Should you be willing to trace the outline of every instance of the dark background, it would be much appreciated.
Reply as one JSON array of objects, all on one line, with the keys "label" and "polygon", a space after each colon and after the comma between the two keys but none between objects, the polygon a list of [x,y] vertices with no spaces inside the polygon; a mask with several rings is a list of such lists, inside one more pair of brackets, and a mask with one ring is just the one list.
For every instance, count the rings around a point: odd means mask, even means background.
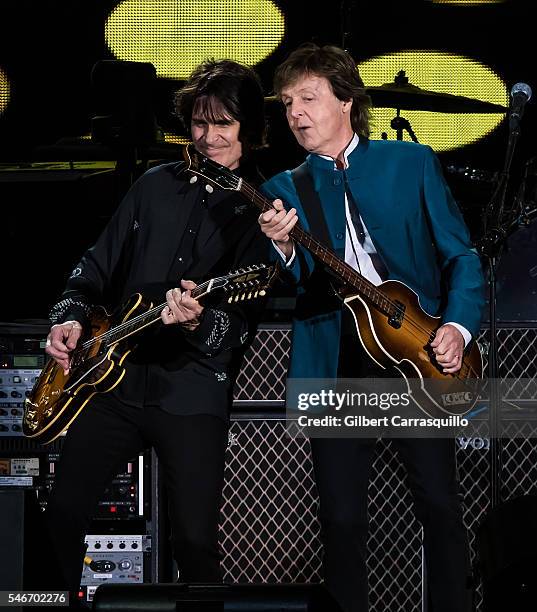
[{"label": "dark background", "polygon": [[[60,172],[34,163],[72,160],[114,160],[118,153],[79,138],[90,133],[90,120],[95,112],[95,98],[90,81],[91,67],[101,59],[114,59],[104,40],[104,22],[117,1],[57,0],[4,0],[0,8],[0,66],[11,82],[11,101],[0,119],[0,201],[4,229],[0,250],[3,273],[0,320],[43,318],[61,290],[66,277],[85,248],[91,244],[117,204],[126,185],[124,177],[97,164],[86,169]],[[301,0],[275,1],[286,16],[286,34],[280,46],[256,67],[268,96],[271,92],[271,82],[275,67],[301,42],[344,44],[358,62],[393,51],[408,49],[445,50],[476,59],[494,70],[509,88],[520,80],[535,88],[534,22],[530,14],[531,2],[515,1],[466,6],[445,4],[424,0],[313,3]],[[508,135],[506,120],[498,128],[479,142],[454,151],[438,154],[445,168],[472,168],[478,180],[445,170],[450,183],[475,236],[478,232],[479,222],[491,190],[491,181],[478,179],[502,170]],[[500,273],[500,288],[505,294],[504,319],[535,319],[536,280],[531,271],[537,263],[535,232],[531,229],[518,231],[506,260],[510,266]],[[285,127],[279,106],[273,103],[266,107],[270,122],[270,147],[261,158],[266,175],[297,164],[304,157]],[[519,190],[525,164],[535,156],[534,138],[537,116],[533,99],[526,107],[520,139],[512,166],[508,205]],[[153,94],[158,123],[166,132],[180,129],[172,115],[172,94],[182,82],[159,78]],[[178,148],[171,144],[154,149],[150,157],[154,160],[177,158]],[[529,206],[535,208],[535,169],[530,166],[525,197]]]}]

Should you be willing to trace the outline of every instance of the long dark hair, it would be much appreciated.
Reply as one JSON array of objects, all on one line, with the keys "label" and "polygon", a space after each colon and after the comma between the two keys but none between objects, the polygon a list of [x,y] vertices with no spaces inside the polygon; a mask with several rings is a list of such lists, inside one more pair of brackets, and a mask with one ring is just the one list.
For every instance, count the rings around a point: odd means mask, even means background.
[{"label": "long dark hair", "polygon": [[292,84],[302,77],[309,74],[326,78],[329,82],[336,97],[342,101],[353,100],[351,111],[351,123],[354,130],[360,136],[368,137],[370,133],[370,118],[371,98],[366,94],[364,85],[355,61],[347,52],[337,46],[326,46],[320,47],[313,43],[306,43],[291,53],[289,57],[277,68],[274,79],[274,91],[279,97],[284,88]]},{"label": "long dark hair", "polygon": [[183,87],[175,95],[175,112],[182,122],[186,131],[190,134],[192,114],[197,105],[202,105],[199,109],[207,120],[214,121],[221,120],[221,106],[228,116],[240,122],[239,137],[246,151],[263,147],[265,139],[264,95],[259,78],[252,69],[231,60],[217,60],[211,59],[199,65],[193,72]]}]

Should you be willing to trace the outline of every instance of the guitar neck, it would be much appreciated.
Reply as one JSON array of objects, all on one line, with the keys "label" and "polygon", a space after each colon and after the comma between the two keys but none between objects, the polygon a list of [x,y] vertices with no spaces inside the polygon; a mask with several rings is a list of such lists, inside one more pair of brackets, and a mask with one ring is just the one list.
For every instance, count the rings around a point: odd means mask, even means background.
[{"label": "guitar neck", "polygon": [[[388,297],[373,284],[348,264],[340,259],[329,249],[300,227],[298,222],[290,232],[290,237],[309,251],[331,270],[334,275],[384,312],[390,313],[392,305]],[[272,202],[258,191],[241,179],[237,188],[240,192],[258,208],[262,213],[273,209]]]},{"label": "guitar neck", "polygon": [[[99,339],[106,338],[108,344],[114,344],[127,338],[147,327],[161,320],[160,314],[167,305],[167,301],[132,318],[127,320],[105,332]],[[199,300],[209,293],[213,280],[209,280],[195,287],[192,291],[191,295],[194,299]],[[96,340],[91,338],[84,344],[83,348],[88,348],[90,344]]]}]

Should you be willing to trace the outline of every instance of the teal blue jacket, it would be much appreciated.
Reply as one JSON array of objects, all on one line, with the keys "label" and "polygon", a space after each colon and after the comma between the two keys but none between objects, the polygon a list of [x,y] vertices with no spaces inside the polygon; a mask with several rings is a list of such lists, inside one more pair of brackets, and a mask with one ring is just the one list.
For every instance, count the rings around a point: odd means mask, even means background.
[{"label": "teal blue jacket", "polygon": [[[421,307],[431,315],[441,315],[443,321],[460,323],[475,337],[479,330],[484,302],[484,283],[481,265],[477,252],[471,246],[468,230],[445,181],[439,161],[430,147],[413,143],[394,141],[374,141],[360,138],[360,142],[348,158],[347,178],[364,223],[391,279],[402,281],[418,294]],[[297,255],[288,270],[298,286],[289,376],[299,378],[332,378],[336,376],[341,322],[341,305],[314,308],[316,302],[323,302],[329,288],[310,282],[312,275],[319,266],[304,248],[297,246]],[[333,246],[338,256],[344,260],[346,226],[342,172],[335,169],[334,162],[311,153],[306,161],[320,199]],[[266,182],[261,189],[271,198],[281,198],[287,208],[295,207],[304,230],[309,231],[307,219],[296,192],[290,171],[284,171]]]}]

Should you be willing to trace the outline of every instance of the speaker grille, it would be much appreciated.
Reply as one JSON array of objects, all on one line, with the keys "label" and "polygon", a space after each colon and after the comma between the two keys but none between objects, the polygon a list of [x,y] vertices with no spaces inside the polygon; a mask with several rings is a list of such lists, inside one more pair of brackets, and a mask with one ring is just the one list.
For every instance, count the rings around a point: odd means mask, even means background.
[{"label": "speaker grille", "polygon": [[[231,427],[220,532],[220,541],[224,555],[224,579],[233,582],[317,582],[321,580],[322,550],[317,512],[318,499],[314,479],[308,439],[287,436],[284,419],[259,419],[235,419]],[[405,483],[405,470],[388,442],[380,441],[378,445],[369,487],[369,508],[371,519],[369,538],[370,599],[372,610],[401,609],[412,611],[421,609],[421,526],[413,517],[411,496]]]},{"label": "speaker grille", "polygon": [[[316,582],[322,579],[322,548],[317,517],[317,494],[314,481],[308,440],[286,436],[284,419],[243,418],[239,413],[232,423],[220,536],[224,554],[223,564],[226,580],[241,582]],[[371,610],[377,612],[394,609],[415,612],[421,611],[423,606],[422,583],[421,524],[414,518],[411,495],[405,481],[406,472],[389,442],[379,441],[369,487],[370,526],[368,544],[368,561]],[[260,405],[283,406],[291,336],[290,326],[261,327],[253,344],[246,356],[235,390],[235,409]],[[477,422],[473,438],[458,441],[457,454],[465,523],[468,528],[472,562],[476,561],[475,531],[490,507],[490,462],[488,421]],[[502,452],[501,492],[504,499],[535,492],[537,485],[537,424],[513,422],[506,423],[506,430],[514,439],[505,440]],[[528,386],[527,380],[537,380],[537,361],[534,357],[537,340],[537,328],[501,327],[498,331],[498,356],[500,377],[513,379],[507,397],[515,397],[523,389],[525,398],[537,399],[537,387]],[[485,368],[487,363],[488,330],[480,333],[479,342],[483,345]],[[477,585],[476,610],[482,611],[482,587]]]}]

